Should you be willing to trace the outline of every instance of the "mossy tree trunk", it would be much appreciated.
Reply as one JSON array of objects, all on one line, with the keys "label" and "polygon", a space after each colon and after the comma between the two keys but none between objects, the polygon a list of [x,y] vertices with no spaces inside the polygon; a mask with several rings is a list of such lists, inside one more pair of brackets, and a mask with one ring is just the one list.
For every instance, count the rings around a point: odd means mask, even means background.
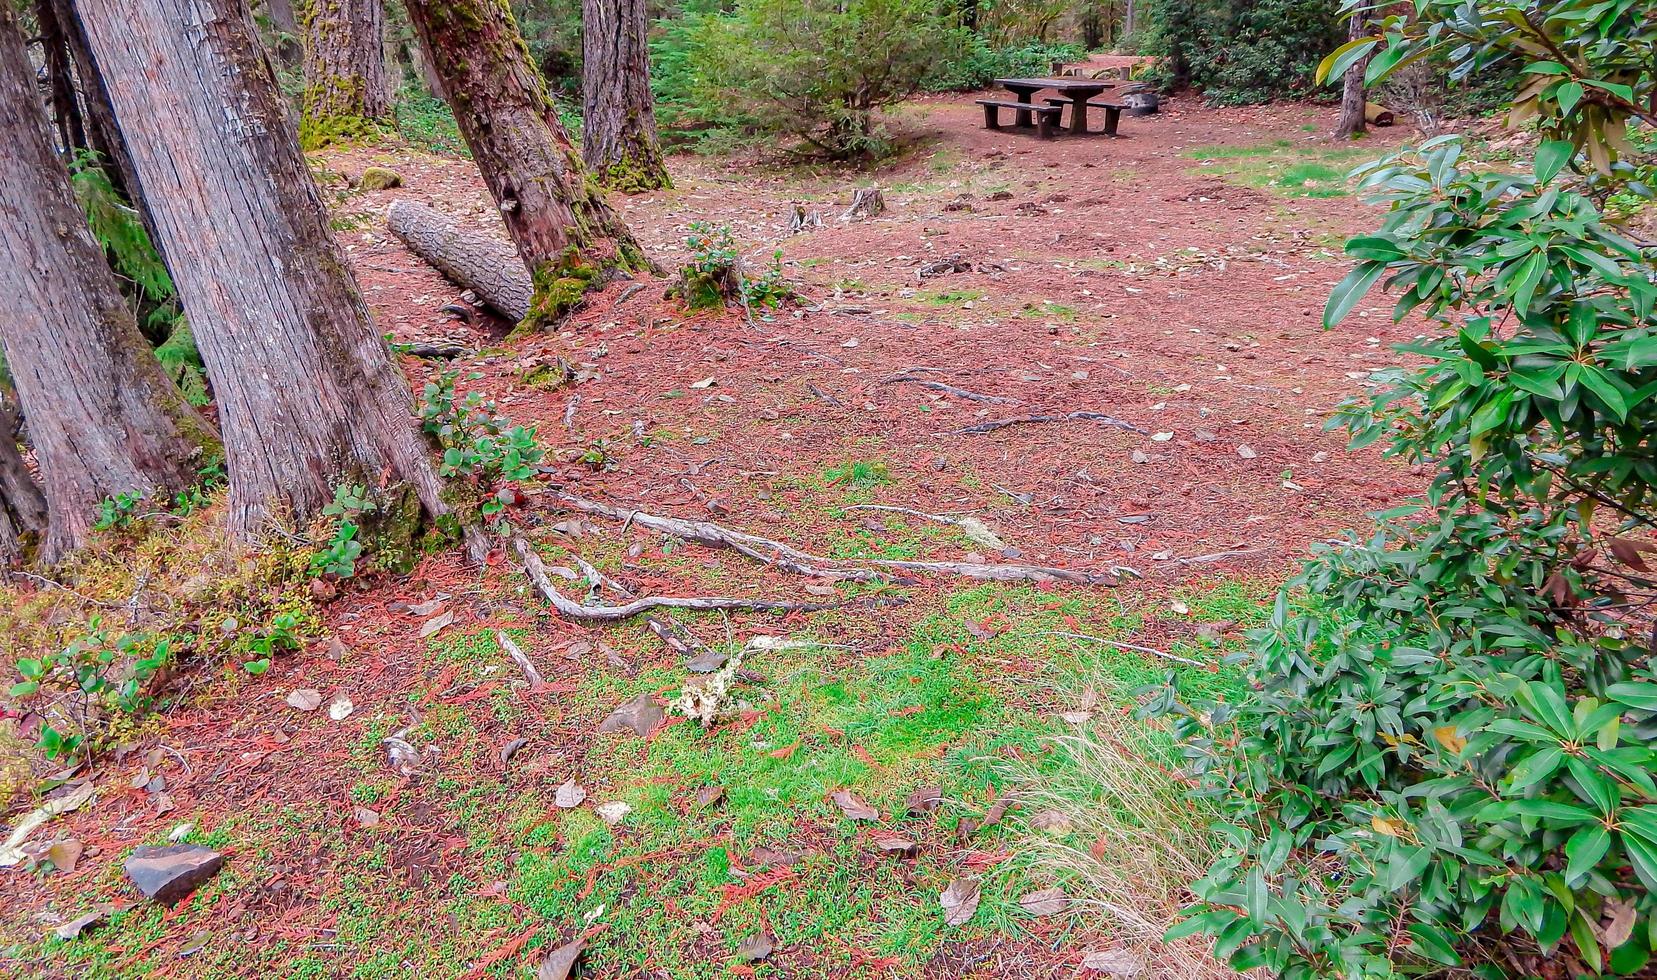
[{"label": "mossy tree trunk", "polygon": [[373,137],[393,125],[393,109],[385,56],[383,0],[296,0],[294,6],[304,51],[300,133],[301,145],[307,149]]},{"label": "mossy tree trunk", "polygon": [[671,180],[662,158],[654,116],[647,41],[648,15],[646,0],[583,0],[583,113],[582,152],[587,168],[606,186],[629,193],[671,187]]},{"label": "mossy tree trunk", "polygon": [[103,74],[213,389],[225,439],[232,534],[250,540],[276,519],[309,520],[331,501],[336,487],[348,481],[379,487],[406,483],[433,517],[446,513],[437,477],[414,419],[411,395],[368,311],[336,241],[243,0],[77,0],[99,71]]},{"label": "mossy tree trunk", "polygon": [[558,322],[579,304],[587,291],[648,264],[628,229],[607,203],[576,154],[506,3],[496,0],[407,0],[406,6],[423,51],[439,75],[461,132],[500,210],[506,228],[531,275],[536,293],[525,326],[535,327]]},{"label": "mossy tree trunk", "polygon": [[49,126],[11,4],[0,3],[0,291],[13,305],[0,325],[7,365],[27,419],[28,434],[42,475],[49,518],[40,558],[53,563],[84,542],[103,499],[124,493],[169,496],[195,481],[203,450],[216,441],[211,430],[162,371],[128,307],[74,197],[67,170],[48,139]]}]

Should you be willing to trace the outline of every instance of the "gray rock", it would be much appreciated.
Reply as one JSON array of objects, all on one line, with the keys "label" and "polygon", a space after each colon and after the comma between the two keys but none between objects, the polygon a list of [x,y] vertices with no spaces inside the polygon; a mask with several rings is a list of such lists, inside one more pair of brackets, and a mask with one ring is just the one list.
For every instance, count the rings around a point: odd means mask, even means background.
[{"label": "gray rock", "polygon": [[727,655],[713,650],[705,650],[694,657],[689,659],[686,664],[687,669],[695,673],[711,673],[720,669],[729,659]]},{"label": "gray rock", "polygon": [[144,896],[170,906],[188,895],[215,875],[223,867],[223,854],[198,845],[182,844],[164,847],[141,846],[135,849],[124,865],[126,875]]}]

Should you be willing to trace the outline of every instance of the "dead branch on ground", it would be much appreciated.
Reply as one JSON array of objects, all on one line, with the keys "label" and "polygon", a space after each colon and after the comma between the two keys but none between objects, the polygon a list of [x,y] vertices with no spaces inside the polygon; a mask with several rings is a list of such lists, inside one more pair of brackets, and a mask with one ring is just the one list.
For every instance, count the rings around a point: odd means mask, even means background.
[{"label": "dead branch on ground", "polygon": [[1143,435],[1146,431],[1130,423],[1095,411],[1078,411],[1060,415],[1029,415],[991,421],[949,432],[950,435],[983,434],[1007,427],[1024,424],[1035,424],[1071,421],[1095,421],[1105,425],[1117,427]]}]

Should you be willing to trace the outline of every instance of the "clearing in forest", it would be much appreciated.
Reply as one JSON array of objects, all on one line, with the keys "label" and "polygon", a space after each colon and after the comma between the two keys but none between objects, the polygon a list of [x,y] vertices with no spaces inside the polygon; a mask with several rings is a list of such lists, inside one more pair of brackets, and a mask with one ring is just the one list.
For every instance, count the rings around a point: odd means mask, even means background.
[{"label": "clearing in forest", "polygon": [[[977,107],[953,97],[902,106],[930,135],[893,162],[849,181],[844,171],[776,170],[741,157],[674,158],[675,189],[617,200],[643,246],[666,266],[683,262],[693,223],[731,229],[752,277],[778,267],[804,299],[785,308],[686,315],[659,287],[610,286],[557,335],[508,336],[505,324],[443,312],[461,293],[386,234],[383,211],[402,197],[476,224],[495,211],[472,163],[408,150],[360,149],[316,156],[341,236],[377,321],[401,351],[445,345],[454,359],[401,358],[417,394],[447,374],[552,448],[550,487],[526,505],[518,523],[564,594],[584,599],[592,565],[607,603],[638,595],[723,595],[817,606],[781,613],[667,612],[610,626],[559,619],[506,558],[477,571],[458,552],[425,557],[409,578],[370,577],[290,610],[334,639],[273,659],[267,671],[200,678],[181,707],[147,719],[99,776],[111,796],[54,824],[86,847],[73,872],[0,878],[0,956],[31,977],[517,977],[559,945],[584,940],[590,976],[1075,976],[1085,962],[1104,976],[1225,976],[1193,946],[1159,944],[1184,882],[1205,869],[1207,816],[1186,802],[1162,736],[1131,717],[1135,689],[1179,671],[1190,688],[1224,694],[1237,680],[1221,663],[1307,545],[1407,496],[1419,481],[1321,431],[1328,409],[1363,386],[1404,333],[1377,304],[1330,332],[1318,314],[1345,267],[1337,243],[1371,223],[1340,177],[1362,152],[1330,147],[1324,108],[1217,110],[1186,107],[1122,122],[1123,138],[1043,142],[980,129]],[[665,517],[711,521],[840,561],[1011,562],[1085,570],[1115,584],[1009,583],[918,573],[882,583],[805,577],[630,520],[571,509],[559,494]],[[230,855],[224,871],[176,908],[120,907],[107,927],[65,942],[48,930],[102,902],[129,902],[118,864],[95,857],[169,839],[207,843]],[[125,603],[213,572],[142,552],[82,596],[41,593],[38,603]],[[709,728],[672,710],[691,676],[716,676],[725,713]],[[857,185],[881,187],[885,212],[841,221]],[[399,171],[401,188],[345,189],[370,165]],[[824,217],[822,227],[789,233],[795,206]],[[1069,902],[1097,903],[1096,914],[1057,915]]]}]

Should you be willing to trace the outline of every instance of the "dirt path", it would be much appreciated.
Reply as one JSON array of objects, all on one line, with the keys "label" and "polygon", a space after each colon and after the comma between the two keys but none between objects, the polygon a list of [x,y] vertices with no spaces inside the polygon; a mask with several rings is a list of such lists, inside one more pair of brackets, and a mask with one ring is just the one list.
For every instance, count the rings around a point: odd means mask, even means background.
[{"label": "dirt path", "polygon": [[[683,660],[640,624],[599,630],[550,618],[504,560],[479,574],[448,554],[427,559],[411,579],[362,582],[325,608],[340,645],[320,643],[254,681],[227,674],[141,734],[141,746],[165,745],[170,813],[128,784],[138,755],[113,765],[99,805],[60,823],[106,857],[39,881],[0,877],[8,954],[37,976],[521,977],[549,947],[590,931],[594,976],[1075,976],[1089,950],[1153,951],[1142,975],[1189,976],[1206,967],[1106,915],[1030,918],[1015,902],[1029,888],[1080,883],[1019,845],[1034,806],[996,809],[1008,792],[1071,772],[1052,738],[1120,717],[1135,687],[1162,677],[1168,661],[1054,636],[1064,631],[1110,636],[1213,664],[1309,544],[1410,492],[1413,478],[1320,432],[1323,417],[1406,337],[1378,304],[1330,333],[1318,326],[1327,289],[1344,273],[1337,243],[1374,219],[1343,192],[1339,174],[1365,153],[1326,144],[1327,109],[1183,110],[1123,122],[1124,139],[1046,142],[984,131],[967,96],[905,106],[902,125],[931,135],[896,164],[868,174],[784,172],[741,160],[676,158],[677,189],[625,201],[626,215],[663,266],[677,265],[691,221],[730,226],[757,270],[778,250],[808,305],[761,316],[683,316],[655,285],[618,303],[619,285],[595,300],[562,334],[502,344],[503,324],[459,322],[441,310],[460,294],[385,235],[376,215],[398,195],[477,219],[491,212],[470,162],[365,150],[328,161],[348,176],[374,161],[399,168],[407,187],[343,198],[338,223],[378,322],[398,341],[453,336],[478,353],[455,365],[555,451],[550,483],[592,498],[741,527],[834,557],[984,558],[1140,573],[1115,589],[979,585],[954,580],[825,589],[739,559],[602,521],[573,522],[540,498],[516,518],[553,562],[575,550],[642,591],[884,600],[812,616],[679,617],[698,641],[733,654],[753,635],[807,637],[820,645],[749,654],[748,709],[709,735],[684,722],[642,738],[593,734],[616,705],[684,684]],[[231,850],[229,869],[173,914],[143,907],[73,943],[35,942],[39,930],[124,893],[113,854],[190,822],[187,837]],[[961,928],[944,924],[937,893],[956,878],[982,882],[980,911]],[[954,527],[870,505],[977,518],[1007,545],[1001,553]],[[856,183],[882,186],[888,211],[870,220],[837,220]],[[1097,411],[1143,431],[1077,419],[954,434],[997,419]],[[495,639],[510,630],[550,684],[529,691]],[[300,687],[352,701],[338,722],[284,703]],[[580,366],[582,380],[547,390],[525,381],[557,355]],[[874,805],[878,821],[853,821],[829,796],[847,788]],[[384,737],[399,733],[419,755],[409,773],[388,766]],[[908,794],[930,783],[946,800],[936,812],[905,816]],[[824,215],[820,231],[786,233],[795,203]],[[1225,670],[1183,667],[1186,683],[1224,691]],[[571,780],[588,793],[582,807],[560,808],[554,791]],[[741,944],[761,931],[775,950],[745,962]],[[416,391],[438,369],[405,357]],[[905,835],[915,854],[883,846],[881,833]],[[1100,864],[1140,861],[1140,855],[1093,851]],[[446,612],[454,620],[427,637],[421,627]]]}]

